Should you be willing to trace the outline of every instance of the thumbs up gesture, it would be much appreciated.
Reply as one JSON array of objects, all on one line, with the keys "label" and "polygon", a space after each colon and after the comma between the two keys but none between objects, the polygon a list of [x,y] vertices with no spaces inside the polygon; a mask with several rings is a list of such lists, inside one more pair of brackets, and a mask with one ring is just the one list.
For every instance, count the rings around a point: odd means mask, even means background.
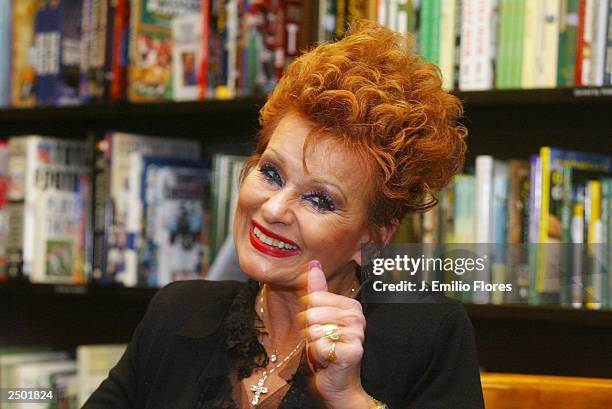
[{"label": "thumbs up gesture", "polygon": [[308,341],[306,348],[308,358],[313,374],[313,382],[318,392],[329,407],[358,409],[371,407],[372,400],[363,389],[360,378],[360,365],[363,355],[364,332],[366,323],[360,302],[355,299],[329,292],[325,276],[318,261],[314,260],[308,264],[306,294],[302,299],[303,310],[298,318],[302,325],[304,338]]}]

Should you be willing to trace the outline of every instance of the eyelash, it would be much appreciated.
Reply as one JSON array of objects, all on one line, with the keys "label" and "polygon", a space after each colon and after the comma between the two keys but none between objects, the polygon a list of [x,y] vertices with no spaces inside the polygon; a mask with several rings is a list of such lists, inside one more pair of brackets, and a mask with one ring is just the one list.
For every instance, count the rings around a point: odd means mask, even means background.
[{"label": "eyelash", "polygon": [[[334,201],[326,192],[318,191],[312,191],[305,194],[304,198],[310,202],[318,211],[326,212],[327,211],[335,211],[336,207]],[[276,167],[269,163],[264,163],[260,166],[259,171],[268,182],[277,186],[282,187],[283,181]]]}]

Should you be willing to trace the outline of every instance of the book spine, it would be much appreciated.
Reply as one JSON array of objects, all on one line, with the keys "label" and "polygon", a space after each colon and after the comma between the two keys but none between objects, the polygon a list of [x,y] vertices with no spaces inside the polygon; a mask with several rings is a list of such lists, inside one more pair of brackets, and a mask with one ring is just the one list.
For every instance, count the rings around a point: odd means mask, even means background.
[{"label": "book spine", "polygon": [[491,243],[493,238],[490,233],[491,232],[492,212],[493,176],[493,157],[486,155],[481,155],[476,158],[476,193],[475,197],[476,213],[476,218],[475,231],[477,243]]},{"label": "book spine", "polygon": [[455,80],[454,76],[455,72],[456,44],[455,39],[458,5],[456,0],[447,0],[442,2],[440,30],[440,58],[439,63],[443,81],[443,88],[447,90],[453,89]]},{"label": "book spine", "polygon": [[585,44],[585,34],[586,4],[586,0],[578,0],[578,18],[576,32],[576,40],[575,65],[575,70],[574,74],[573,85],[577,87],[582,86],[584,48]]},{"label": "book spine", "polygon": [[547,0],[542,2],[543,12],[539,14],[543,19],[539,22],[542,32],[537,38],[541,41],[536,48],[537,52],[536,57],[536,88],[553,88],[557,86],[557,69],[559,58],[559,22],[560,0]]},{"label": "book spine", "polygon": [[36,69],[39,59],[38,52],[39,48],[35,40],[36,27],[39,6],[41,7],[38,0],[23,0],[18,2],[11,2],[13,6],[12,13],[12,27],[11,36],[12,40],[11,59],[11,104],[16,107],[30,107],[36,104],[35,82],[36,78]]},{"label": "book spine", "polygon": [[209,36],[211,20],[210,11],[211,3],[210,5],[210,0],[202,0],[201,7],[200,57],[199,64],[198,87],[198,99],[203,100],[206,98],[208,86],[209,54]]},{"label": "book spine", "polygon": [[606,40],[608,24],[608,18],[609,8],[608,1],[604,1],[600,0],[595,7],[593,29],[592,64],[590,83],[594,86],[602,86],[605,67],[606,45]]},{"label": "book spine", "polygon": [[461,60],[460,75],[460,89],[468,91],[475,90],[486,90],[491,89],[493,82],[493,66],[494,50],[492,46],[495,40],[494,17],[493,8],[494,0],[467,0],[463,3]]},{"label": "book spine", "polygon": [[79,97],[85,104],[90,100],[89,71],[89,60],[90,50],[92,47],[92,9],[94,0],[83,0],[81,24],[81,30],[82,34],[80,51],[79,74]]},{"label": "book spine", "polygon": [[432,30],[433,23],[432,21],[433,1],[429,1],[422,4],[419,11],[420,13],[419,42],[419,51],[425,60],[431,61],[431,52]]},{"label": "book spine", "polygon": [[113,22],[112,33],[112,53],[110,67],[111,75],[109,96],[111,100],[122,100],[126,98],[127,80],[127,67],[129,58],[130,20],[130,5],[129,0],[111,0],[116,2],[116,7],[112,16]]},{"label": "book spine", "polygon": [[603,245],[601,211],[601,182],[598,180],[589,180],[587,186],[587,192],[588,210],[587,214],[588,230],[588,235],[587,239],[588,243],[589,265],[588,278],[586,281],[588,297],[586,307],[593,309],[600,309],[602,305],[603,294],[604,275],[607,281],[607,277],[602,266],[602,251]]},{"label": "book spine", "polygon": [[526,89],[530,89],[535,87],[535,72],[537,36],[540,31],[538,24],[542,24],[543,19],[539,14],[542,10],[540,4],[541,0],[535,1],[525,1],[525,10],[523,38],[522,74],[521,77],[521,88]]},{"label": "book spine", "polygon": [[8,240],[8,205],[9,177],[9,149],[6,141],[0,141],[0,282],[8,278],[7,269],[7,249],[9,241]]},{"label": "book spine", "polygon": [[59,31],[59,43],[57,49],[59,54],[55,61],[59,62],[52,100],[54,105],[74,105],[79,104],[80,100],[79,95],[79,70],[81,50],[81,36],[82,0],[62,0],[61,12],[58,19]]},{"label": "book spine", "polygon": [[512,72],[510,84],[511,88],[520,89],[522,82],[522,69],[523,47],[524,41],[523,41],[525,26],[525,18],[526,0],[514,0],[513,14],[515,23],[512,32],[512,39],[511,41],[512,45],[511,52]]},{"label": "book spine", "polygon": [[596,3],[594,0],[584,0],[583,12],[582,13],[583,17],[581,17],[582,29],[579,29],[579,39],[580,41],[579,48],[580,57],[577,56],[577,67],[578,65],[581,72],[580,78],[576,78],[576,86],[587,86],[591,85],[591,74],[593,57],[594,36],[594,14]]},{"label": "book spine", "polygon": [[11,9],[12,5],[12,1],[5,1],[0,4],[0,108],[8,107],[10,105],[11,93],[11,77],[10,66],[11,62],[12,26],[10,17],[12,13]]},{"label": "book spine", "polygon": [[559,52],[557,85],[561,87],[570,87],[574,86],[574,82],[576,69],[576,53],[577,39],[578,17],[578,8],[579,0],[561,0],[559,37]]},{"label": "book spine", "polygon": [[92,248],[92,278],[96,281],[103,282],[106,269],[106,226],[110,226],[109,198],[110,186],[109,164],[107,158],[107,154],[109,141],[105,139],[98,141],[94,136],[91,141],[93,153],[93,173],[92,177],[93,181],[92,192],[92,229],[93,233]]},{"label": "book spine", "polygon": [[27,167],[27,137],[11,138],[9,141],[9,184],[8,201],[9,223],[7,258],[7,271],[9,277],[20,278],[24,276],[23,261],[24,237],[24,218],[25,196],[25,182]]},{"label": "book spine", "polygon": [[608,4],[607,19],[606,31],[605,54],[605,61],[603,71],[603,76],[602,85],[612,85],[612,0],[609,0]]}]

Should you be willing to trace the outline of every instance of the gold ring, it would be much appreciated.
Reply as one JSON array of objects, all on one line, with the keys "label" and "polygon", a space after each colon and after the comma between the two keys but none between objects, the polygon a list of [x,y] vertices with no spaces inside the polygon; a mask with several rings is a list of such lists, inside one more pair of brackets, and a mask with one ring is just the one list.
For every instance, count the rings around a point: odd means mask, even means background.
[{"label": "gold ring", "polygon": [[337,341],[340,339],[342,332],[341,328],[338,325],[334,324],[329,324],[325,325],[325,332],[324,337],[325,337],[333,341]]},{"label": "gold ring", "polygon": [[335,350],[336,348],[336,342],[332,342],[330,349],[328,353],[327,359],[330,363],[335,361],[337,357],[336,356]]}]

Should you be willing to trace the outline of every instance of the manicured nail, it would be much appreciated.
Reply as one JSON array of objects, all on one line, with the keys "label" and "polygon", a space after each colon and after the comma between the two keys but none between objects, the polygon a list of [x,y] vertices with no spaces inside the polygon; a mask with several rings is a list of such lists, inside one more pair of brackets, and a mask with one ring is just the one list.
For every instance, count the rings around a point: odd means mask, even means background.
[{"label": "manicured nail", "polygon": [[311,260],[308,264],[308,268],[310,269],[317,268],[321,270],[322,270],[322,268],[321,263],[317,260]]}]

